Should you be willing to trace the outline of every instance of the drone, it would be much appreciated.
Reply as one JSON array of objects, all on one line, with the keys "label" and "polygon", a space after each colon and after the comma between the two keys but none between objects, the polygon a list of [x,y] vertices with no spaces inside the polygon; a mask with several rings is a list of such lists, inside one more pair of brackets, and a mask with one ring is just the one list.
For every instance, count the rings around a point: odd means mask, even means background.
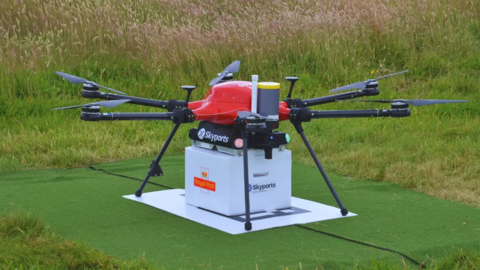
[{"label": "drone", "polygon": [[[283,148],[290,140],[288,134],[278,131],[280,122],[289,121],[301,137],[331,193],[340,209],[342,216],[346,216],[349,212],[343,205],[306,136],[301,125],[314,119],[333,118],[388,117],[408,117],[411,113],[409,106],[419,106],[436,104],[468,102],[464,100],[405,100],[401,99],[389,100],[350,100],[359,97],[380,95],[378,80],[408,72],[408,70],[369,80],[358,82],[330,90],[332,92],[356,90],[342,93],[308,99],[292,98],[292,91],[299,77],[284,77],[291,85],[284,101],[279,101],[280,84],[270,82],[260,83],[257,75],[252,75],[252,81],[233,81],[233,74],[238,72],[241,62],[237,60],[230,64],[209,83],[209,88],[203,100],[189,102],[191,93],[197,87],[190,85],[181,86],[187,93],[185,100],[173,100],[165,101],[129,96],[122,92],[79,77],[61,72],[55,72],[72,84],[83,84],[82,97],[108,100],[79,105],[52,109],[56,110],[82,108],[80,119],[86,121],[139,120],[159,120],[172,121],[174,125],[158,155],[152,162],[149,170],[139,189],[135,193],[135,197],[141,197],[144,189],[150,178],[164,175],[160,162],[172,139],[182,124],[199,121],[199,127],[190,129],[189,136],[193,142],[209,144],[210,148],[225,152],[236,152],[243,156],[243,168],[245,207],[245,230],[252,230],[249,192],[251,188],[249,183],[248,148],[264,150],[265,159],[272,159],[272,149]],[[312,110],[308,107],[340,101],[348,101],[390,103],[391,109],[359,110]],[[101,107],[114,107],[125,103],[134,104],[165,109],[169,112],[157,113],[100,113]],[[101,88],[117,93],[100,92]]]}]

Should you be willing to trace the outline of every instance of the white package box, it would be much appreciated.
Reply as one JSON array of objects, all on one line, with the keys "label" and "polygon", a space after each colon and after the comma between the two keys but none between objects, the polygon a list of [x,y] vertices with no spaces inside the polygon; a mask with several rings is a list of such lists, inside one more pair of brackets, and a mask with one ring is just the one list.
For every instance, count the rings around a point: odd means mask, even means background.
[{"label": "white package box", "polygon": [[[192,146],[185,148],[185,203],[228,216],[245,214],[243,156],[237,156]],[[250,208],[251,213],[277,209],[283,209],[291,207],[291,154],[289,150],[280,151],[274,147],[271,160],[267,160],[263,150],[248,149],[248,156]]]}]

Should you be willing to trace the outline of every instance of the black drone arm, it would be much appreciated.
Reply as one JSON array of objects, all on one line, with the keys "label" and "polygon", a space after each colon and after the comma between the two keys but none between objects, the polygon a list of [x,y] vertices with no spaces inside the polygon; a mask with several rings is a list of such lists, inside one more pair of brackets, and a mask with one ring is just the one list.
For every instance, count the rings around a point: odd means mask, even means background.
[{"label": "black drone arm", "polygon": [[354,91],[333,95],[323,97],[319,97],[310,99],[305,99],[303,100],[298,98],[294,99],[290,99],[288,98],[285,100],[290,108],[301,108],[324,104],[338,101],[339,100],[347,100],[367,96],[373,96],[379,94],[379,89],[373,90],[366,90]]},{"label": "black drone arm", "polygon": [[179,123],[187,123],[195,121],[195,116],[193,112],[189,109],[174,109],[173,112],[163,113],[100,113],[98,108],[92,108],[86,107],[82,109],[81,119],[85,121],[98,121],[121,120],[170,120],[176,124]]},{"label": "black drone arm", "polygon": [[410,116],[410,109],[394,109],[392,110],[341,110],[333,111],[335,110],[329,111],[311,111],[311,119],[324,118],[349,118],[372,117],[405,117]]},{"label": "black drone arm", "polygon": [[410,116],[410,110],[407,108],[403,109],[381,110],[337,110],[315,111],[311,110],[308,108],[292,108],[290,112],[289,117],[292,122],[308,122],[312,119],[325,118],[350,118],[373,117],[405,117]]},{"label": "black drone arm", "polygon": [[378,95],[379,94],[379,90],[377,89],[375,90],[367,90],[353,91],[339,94],[322,97],[314,98],[310,99],[302,100],[303,104],[303,107],[307,107],[317,105],[328,103],[335,102],[339,100],[345,100],[357,98],[359,97],[370,96]]},{"label": "black drone arm", "polygon": [[165,101],[149,99],[130,96],[120,95],[95,91],[82,90],[82,96],[86,98],[94,98],[110,100],[115,100],[130,99],[129,104],[135,104],[145,106],[161,108],[166,109],[170,112],[176,109],[184,107],[185,101],[177,100],[173,100]]},{"label": "black drone arm", "polygon": [[91,113],[84,110],[81,115],[81,120],[88,121],[98,121],[121,120],[172,120],[173,113],[119,113],[101,113],[97,112]]}]

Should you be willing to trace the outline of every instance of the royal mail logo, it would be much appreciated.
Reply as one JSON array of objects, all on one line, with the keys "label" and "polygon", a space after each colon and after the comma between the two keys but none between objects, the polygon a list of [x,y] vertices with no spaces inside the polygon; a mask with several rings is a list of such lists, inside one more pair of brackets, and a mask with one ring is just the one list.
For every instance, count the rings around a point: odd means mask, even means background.
[{"label": "royal mail logo", "polygon": [[209,178],[209,169],[204,167],[201,167],[201,178],[195,177],[194,178],[194,185],[201,188],[201,191],[207,194],[208,194],[208,191],[212,191],[215,192],[216,190],[216,183],[208,180]]},{"label": "royal mail logo", "polygon": [[209,190],[215,192],[216,190],[216,183],[214,182],[203,179],[196,177],[194,177],[194,185],[203,189]]},{"label": "royal mail logo", "polygon": [[209,172],[208,168],[201,167],[201,172],[202,178],[207,179],[208,179],[209,173]]}]

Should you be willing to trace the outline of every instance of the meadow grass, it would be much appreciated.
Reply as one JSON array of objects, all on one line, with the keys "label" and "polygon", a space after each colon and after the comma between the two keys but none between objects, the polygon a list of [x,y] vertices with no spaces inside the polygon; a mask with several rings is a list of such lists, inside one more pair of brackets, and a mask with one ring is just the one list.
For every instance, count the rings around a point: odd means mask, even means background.
[{"label": "meadow grass", "polygon": [[[192,98],[198,101],[206,93],[208,81],[233,60],[243,60],[237,79],[249,80],[251,74],[259,74],[261,81],[277,81],[282,83],[281,96],[285,98],[288,87],[282,77],[295,75],[301,77],[294,90],[294,97],[308,98],[326,95],[329,89],[354,82],[406,69],[410,73],[380,81],[381,98],[468,99],[468,103],[456,105],[439,105],[412,108],[412,116],[404,119],[353,119],[319,120],[304,124],[307,135],[320,159],[328,170],[352,177],[397,183],[401,186],[442,198],[480,206],[480,100],[480,1],[412,1],[364,1],[356,0],[326,1],[226,1],[214,0],[134,1],[100,0],[82,1],[3,0],[0,6],[0,171],[53,167],[78,167],[107,161],[156,155],[171,128],[172,123],[152,122],[111,122],[89,123],[80,121],[78,110],[52,112],[51,108],[92,102],[80,97],[81,86],[68,84],[53,72],[62,71],[84,77],[135,96],[164,100],[185,98],[180,85],[197,85]],[[289,146],[297,160],[312,164],[299,137],[288,123],[283,123],[281,129],[292,134],[292,142]],[[183,126],[167,152],[177,153],[190,143],[186,135],[191,125]],[[383,108],[380,104],[362,104],[344,102],[319,106],[314,109]],[[123,104],[114,111],[154,112],[158,109]]]},{"label": "meadow grass", "polygon": [[7,215],[0,215],[0,269],[160,269],[145,258],[141,257],[135,260],[126,261],[106,254],[102,251],[93,248],[87,244],[77,242],[63,239],[52,231],[47,225],[42,222],[40,218],[33,216],[26,212],[17,212]]},{"label": "meadow grass", "polygon": [[[23,211],[18,211],[5,215],[0,213],[0,269],[163,269],[144,256],[134,260],[125,260],[105,254],[102,250],[96,249],[85,243],[81,243],[63,238],[50,229],[40,218]],[[458,270],[477,269],[480,265],[480,256],[478,252],[459,249],[448,256],[429,262],[425,269],[438,270]],[[362,263],[354,262],[350,265],[346,265],[341,269],[373,269],[377,270],[418,269],[418,266],[412,266],[409,262],[405,262],[403,267],[394,266],[390,263],[377,260],[373,260],[369,263]],[[292,269],[303,269],[301,261],[297,267]],[[318,269],[323,269],[321,262],[319,260]],[[211,268],[207,266],[205,269]]]},{"label": "meadow grass", "polygon": [[480,255],[478,251],[468,251],[460,249],[459,248],[456,252],[452,252],[449,256],[437,260],[433,260],[431,265],[421,268],[418,266],[413,266],[405,262],[403,267],[394,266],[386,262],[376,260],[372,260],[370,264],[358,265],[354,265],[353,269],[387,270],[425,269],[436,270],[462,270],[477,269],[480,265]]}]

